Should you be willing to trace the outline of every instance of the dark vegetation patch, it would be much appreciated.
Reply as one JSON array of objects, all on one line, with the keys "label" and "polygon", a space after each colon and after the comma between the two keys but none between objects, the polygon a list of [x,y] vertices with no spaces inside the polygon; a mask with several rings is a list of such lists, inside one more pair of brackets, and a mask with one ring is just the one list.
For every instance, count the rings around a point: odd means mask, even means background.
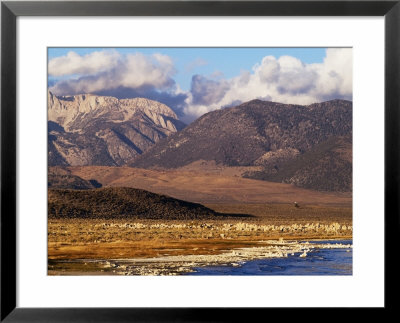
[{"label": "dark vegetation patch", "polygon": [[78,176],[72,174],[68,169],[59,166],[57,167],[48,167],[48,188],[53,189],[72,189],[81,190],[99,188],[103,185],[97,181],[93,179],[89,180],[86,180]]},{"label": "dark vegetation patch", "polygon": [[94,179],[90,179],[89,181],[91,185],[92,184],[94,188],[101,188],[102,186],[102,184],[98,182],[98,181]]},{"label": "dark vegetation patch", "polygon": [[250,215],[242,214],[229,214],[219,213],[202,205],[181,200],[143,190],[123,187],[110,187],[105,188],[86,190],[65,190],[59,189],[55,190],[51,189],[48,190],[48,214],[49,218],[106,218],[149,219],[178,220],[203,219],[212,219],[224,217],[251,217]]}]

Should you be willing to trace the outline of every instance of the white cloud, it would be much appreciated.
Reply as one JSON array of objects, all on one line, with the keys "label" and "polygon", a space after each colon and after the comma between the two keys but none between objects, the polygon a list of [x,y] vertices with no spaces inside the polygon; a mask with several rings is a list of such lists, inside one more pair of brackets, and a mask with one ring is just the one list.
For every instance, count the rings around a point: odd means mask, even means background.
[{"label": "white cloud", "polygon": [[265,56],[262,61],[260,65],[256,64],[254,68],[253,69],[258,75],[260,79],[261,80],[265,82],[272,82],[276,80],[279,75],[280,70],[280,66],[277,60],[272,56]]},{"label": "white cloud", "polygon": [[[193,119],[198,117],[206,112],[235,104],[252,100],[257,98],[277,102],[295,104],[309,104],[337,98],[352,100],[352,48],[332,48],[326,50],[326,57],[322,63],[306,64],[294,57],[288,56],[282,56],[278,58],[271,56],[264,57],[261,62],[255,65],[250,73],[245,71],[239,75],[230,79],[215,81],[199,76],[194,81],[201,79],[201,86],[195,86],[195,92],[186,100],[187,106],[184,110],[186,114],[191,115]],[[201,96],[209,100],[200,100]]]},{"label": "white cloud", "polygon": [[328,97],[333,94],[344,97],[352,97],[352,82],[353,84],[352,75],[353,66],[352,57],[352,49],[348,48],[344,49],[338,48],[332,48],[327,50],[327,54],[322,64],[314,64],[313,66],[318,74],[319,78],[317,84],[319,95],[319,97]]},{"label": "white cloud", "polygon": [[160,54],[148,55],[144,55],[140,53],[122,55],[115,52],[110,53],[101,51],[102,52],[94,52],[85,56],[80,56],[74,52],[70,52],[65,56],[50,60],[49,65],[49,74],[56,75],[78,74],[82,76],[76,79],[70,79],[56,83],[50,90],[58,95],[69,95],[81,93],[90,93],[114,89],[121,87],[133,89],[147,88],[166,89],[174,86],[176,82],[172,79],[175,69],[172,60],[168,56]]},{"label": "white cloud", "polygon": [[120,59],[120,55],[115,51],[109,50],[111,51],[99,51],[95,52],[82,56],[72,51],[68,52],[65,56],[57,57],[50,60],[48,66],[48,71],[49,75],[54,76],[72,75],[76,74],[81,75],[96,73],[110,69],[114,67],[118,64],[118,60]]}]

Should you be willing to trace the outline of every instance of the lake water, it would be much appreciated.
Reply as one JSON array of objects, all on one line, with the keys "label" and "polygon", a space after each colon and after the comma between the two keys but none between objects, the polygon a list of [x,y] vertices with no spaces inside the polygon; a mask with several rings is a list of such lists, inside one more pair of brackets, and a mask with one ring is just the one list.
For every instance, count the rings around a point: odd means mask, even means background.
[{"label": "lake water", "polygon": [[[242,263],[241,266],[211,266],[195,268],[196,272],[189,273],[188,275],[352,275],[352,248],[340,249],[314,249],[307,254],[307,257],[301,258],[298,253],[286,258],[273,258],[252,260]],[[352,244],[352,240],[319,241],[315,242],[319,244],[324,243],[333,243]]]}]

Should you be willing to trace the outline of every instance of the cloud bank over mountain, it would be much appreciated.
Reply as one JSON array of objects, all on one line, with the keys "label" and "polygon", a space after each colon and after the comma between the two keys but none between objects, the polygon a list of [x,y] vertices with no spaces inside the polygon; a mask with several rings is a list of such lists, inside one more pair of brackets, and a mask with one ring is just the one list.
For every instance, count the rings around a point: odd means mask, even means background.
[{"label": "cloud bank over mountain", "polygon": [[133,89],[155,89],[162,90],[170,88],[174,86],[175,82],[172,77],[174,73],[174,66],[172,60],[167,56],[160,54],[150,56],[146,56],[140,53],[130,54],[123,56],[115,52],[95,52],[82,57],[70,51],[66,56],[55,58],[49,62],[49,74],[56,76],[76,74],[80,77],[69,79],[58,83],[51,89],[56,93],[65,93],[72,94],[91,93],[104,90],[120,88],[121,87]]},{"label": "cloud bank over mountain", "polygon": [[[276,102],[298,104],[309,104],[334,99],[343,99],[352,100],[352,48],[328,48],[323,63],[305,63],[293,56],[265,56],[249,70],[243,70],[236,76],[227,78],[219,73],[207,75],[196,74],[192,76],[189,90],[183,91],[175,79],[177,69],[173,58],[163,54],[146,55],[139,52],[127,54],[122,54],[115,50],[100,50],[84,55],[80,55],[72,51],[65,55],[51,59],[48,65],[49,76],[57,80],[50,82],[50,90],[57,95],[71,95],[87,93],[112,96],[123,98],[143,97],[159,101],[171,107],[183,121],[190,122],[205,113],[257,98]],[[200,61],[196,64],[205,64]]]}]

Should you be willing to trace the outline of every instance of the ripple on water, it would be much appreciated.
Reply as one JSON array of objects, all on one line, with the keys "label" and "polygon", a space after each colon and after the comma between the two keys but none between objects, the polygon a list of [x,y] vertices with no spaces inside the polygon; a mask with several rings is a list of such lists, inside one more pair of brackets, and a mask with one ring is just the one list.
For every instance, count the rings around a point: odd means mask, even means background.
[{"label": "ripple on water", "polygon": [[[239,266],[209,266],[196,268],[196,271],[187,275],[352,275],[352,249],[316,249],[308,253],[307,257],[301,258],[299,254],[290,255],[286,258],[278,258],[260,259],[248,261]],[[335,241],[335,243],[352,244],[350,239],[345,241]],[[325,242],[332,243],[332,241],[319,241],[315,243],[323,243]]]}]

